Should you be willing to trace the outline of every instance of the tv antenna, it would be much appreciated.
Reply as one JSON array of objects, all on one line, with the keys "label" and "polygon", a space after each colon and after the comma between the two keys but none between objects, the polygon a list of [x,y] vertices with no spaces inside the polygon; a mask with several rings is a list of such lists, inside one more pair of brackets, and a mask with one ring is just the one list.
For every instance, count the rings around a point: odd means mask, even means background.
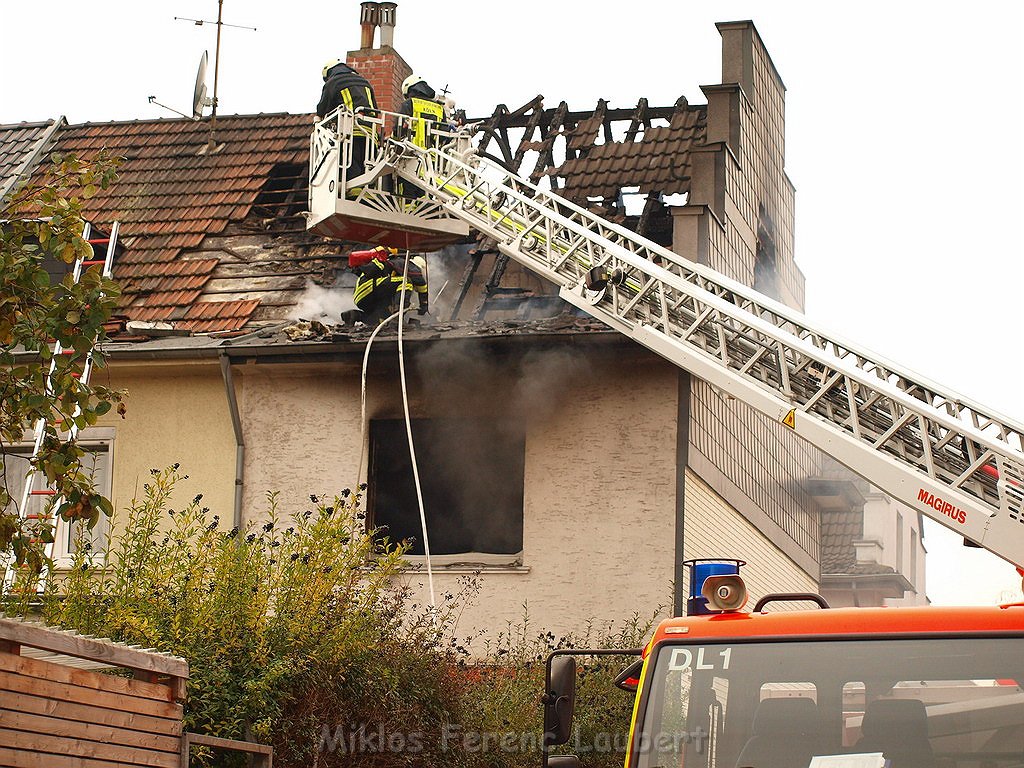
[{"label": "tv antenna", "polygon": [[204,108],[213,105],[213,99],[207,95],[206,74],[208,63],[208,53],[204,51],[200,60],[196,78],[193,96],[191,114],[187,114],[157,101],[155,96],[149,96],[148,101],[184,117],[197,121],[201,119]]},{"label": "tv antenna", "polygon": [[207,147],[207,153],[213,152],[216,148],[215,136],[216,119],[218,103],[218,83],[221,37],[222,28],[225,26],[256,31],[255,27],[227,23],[223,21],[223,0],[218,0],[218,9],[216,21],[179,17],[174,17],[175,20],[183,20],[191,22],[198,27],[207,24],[215,24],[217,28],[214,64],[214,84],[212,97],[207,97],[205,79],[208,58],[205,51],[202,57],[197,75],[193,101],[193,119],[198,120],[202,118],[202,111],[205,106],[211,106],[210,125],[210,135]]}]

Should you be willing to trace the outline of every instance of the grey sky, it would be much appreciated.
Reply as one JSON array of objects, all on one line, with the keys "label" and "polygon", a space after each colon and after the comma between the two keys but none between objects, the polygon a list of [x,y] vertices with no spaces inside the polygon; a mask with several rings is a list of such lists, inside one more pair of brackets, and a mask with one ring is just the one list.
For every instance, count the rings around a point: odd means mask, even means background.
[{"label": "grey sky", "polygon": [[[1024,4],[1016,2],[853,2],[604,2],[519,0],[515,3],[399,1],[395,48],[434,87],[447,86],[472,116],[489,111],[497,101],[516,107],[541,92],[551,105],[565,99],[573,109],[592,108],[600,96],[616,107],[633,106],[641,95],[662,106],[684,94],[693,104],[705,101],[699,85],[721,82],[720,41],[714,22],[752,18],[787,87],[787,171],[797,190],[796,256],[807,278],[807,314],[819,324],[1016,419],[1024,420],[1021,296],[1024,279],[1021,221],[1024,210],[1024,125],[1022,99]],[[213,55],[215,29],[172,18],[215,19],[217,0],[154,2],[51,0],[44,5],[4,2],[0,124],[65,116],[72,122],[174,117],[146,100],[147,96],[188,112],[198,59],[205,48]],[[219,85],[220,114],[312,111],[319,95],[321,64],[359,46],[358,2],[224,0],[225,21],[258,29],[224,29]],[[937,602],[992,602],[1021,584],[1012,569],[983,552],[967,550],[934,524],[927,529],[929,595]]]}]

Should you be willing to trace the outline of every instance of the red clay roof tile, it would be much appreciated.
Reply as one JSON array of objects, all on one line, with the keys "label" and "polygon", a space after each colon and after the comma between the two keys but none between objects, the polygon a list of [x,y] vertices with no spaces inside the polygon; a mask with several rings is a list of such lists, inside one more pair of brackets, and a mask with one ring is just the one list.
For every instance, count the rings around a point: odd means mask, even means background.
[{"label": "red clay roof tile", "polygon": [[[308,143],[312,122],[310,115],[263,114],[218,117],[215,139],[222,148],[212,156],[204,152],[210,137],[208,123],[177,119],[85,124],[64,127],[56,137],[55,150],[87,157],[102,148],[123,159],[118,171],[119,181],[86,203],[85,215],[100,226],[119,220],[125,252],[115,263],[115,276],[124,280],[123,310],[131,319],[166,319],[175,308],[179,314],[187,314],[218,260],[183,260],[182,251],[198,247],[206,235],[221,233],[231,223],[245,218],[274,166],[280,163],[306,164],[308,157]],[[239,318],[249,318],[258,302],[217,302],[233,306],[216,308],[219,313],[236,313],[213,318],[224,328],[235,329]]]}]

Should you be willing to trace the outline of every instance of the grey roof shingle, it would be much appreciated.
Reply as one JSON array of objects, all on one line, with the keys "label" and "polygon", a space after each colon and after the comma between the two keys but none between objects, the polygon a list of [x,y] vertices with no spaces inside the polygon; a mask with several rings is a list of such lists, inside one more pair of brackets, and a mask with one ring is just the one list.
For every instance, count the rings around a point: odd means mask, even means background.
[{"label": "grey roof shingle", "polygon": [[16,184],[30,172],[36,161],[43,156],[57,130],[66,121],[62,118],[40,122],[0,125],[0,199],[6,196]]}]

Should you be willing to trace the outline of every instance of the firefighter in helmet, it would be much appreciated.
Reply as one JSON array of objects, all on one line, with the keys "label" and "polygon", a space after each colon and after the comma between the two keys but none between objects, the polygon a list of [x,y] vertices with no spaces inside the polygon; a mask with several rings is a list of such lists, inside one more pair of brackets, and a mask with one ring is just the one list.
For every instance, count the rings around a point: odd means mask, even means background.
[{"label": "firefighter in helmet", "polygon": [[[376,116],[377,105],[374,92],[369,81],[339,58],[326,63],[322,70],[324,84],[317,110],[318,117],[322,119],[341,106],[354,113],[362,109],[361,115]],[[368,142],[377,143],[376,127],[357,121],[353,131],[351,161],[348,167],[347,179],[355,178],[365,171],[366,165]],[[357,197],[362,188],[348,188],[347,197]]]},{"label": "firefighter in helmet", "polygon": [[357,308],[361,311],[360,321],[375,325],[398,309],[399,300],[403,292],[408,293],[405,306],[410,306],[413,292],[418,296],[418,315],[425,315],[428,310],[428,291],[425,259],[421,256],[411,256],[406,266],[406,257],[397,255],[397,250],[379,246],[371,251],[352,252],[349,263],[354,266],[357,277],[353,298]]},{"label": "firefighter in helmet", "polygon": [[[396,137],[403,139],[410,138],[418,147],[429,148],[434,145],[436,135],[427,128],[429,123],[431,128],[445,125],[445,105],[437,99],[434,89],[420,76],[413,74],[404,80],[402,86],[403,101],[398,110],[400,114],[408,116],[411,120],[398,123],[396,127]],[[417,198],[423,195],[423,190],[400,179],[397,184],[397,191],[400,196],[408,198]]]}]

